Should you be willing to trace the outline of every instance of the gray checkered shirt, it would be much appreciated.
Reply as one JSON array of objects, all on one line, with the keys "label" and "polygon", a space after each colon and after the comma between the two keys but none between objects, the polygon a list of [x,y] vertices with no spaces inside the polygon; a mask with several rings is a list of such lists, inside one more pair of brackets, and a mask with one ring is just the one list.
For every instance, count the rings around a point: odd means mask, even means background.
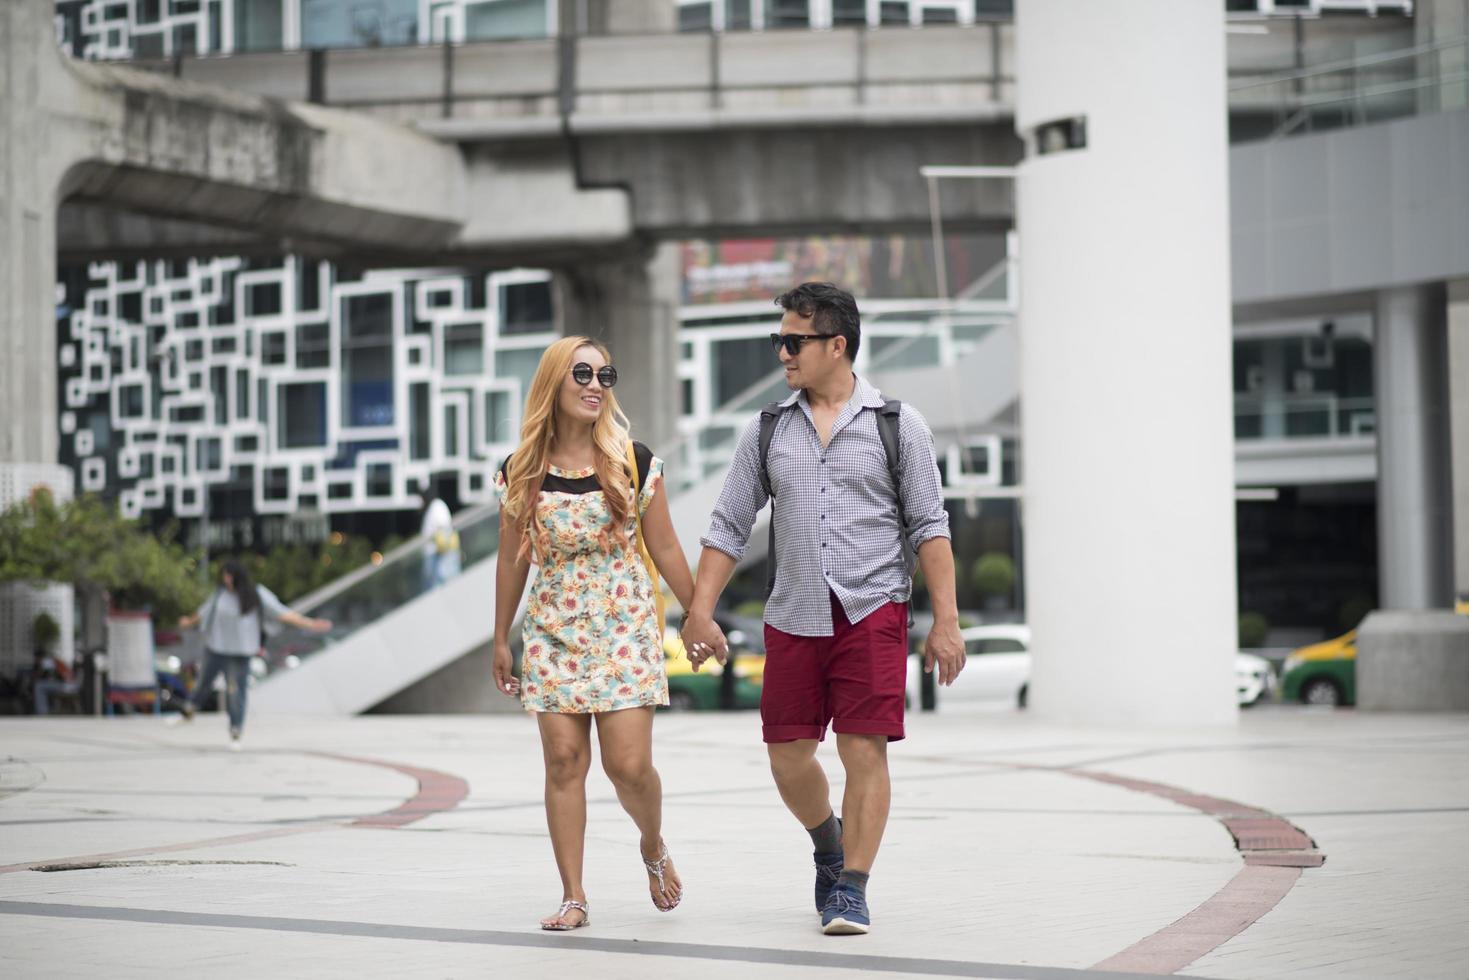
[{"label": "gray checkered shirt", "polygon": [[[799,406],[800,411],[784,411],[777,420],[769,449],[768,475],[778,503],[774,508],[777,578],[765,609],[765,622],[781,631],[801,636],[830,636],[834,633],[829,593],[837,595],[850,622],[857,623],[886,603],[908,600],[910,581],[903,557],[896,495],[876,422],[883,398],[876,388],[857,376],[853,395],[836,419],[829,444],[823,448],[804,391],[794,392],[783,404]],[[902,493],[913,549],[934,537],[950,537],[931,432],[919,412],[906,403],[901,410],[899,432]],[[744,555],[755,518],[768,499],[760,481],[758,455],[760,416],[745,428],[702,544],[738,559]]]}]

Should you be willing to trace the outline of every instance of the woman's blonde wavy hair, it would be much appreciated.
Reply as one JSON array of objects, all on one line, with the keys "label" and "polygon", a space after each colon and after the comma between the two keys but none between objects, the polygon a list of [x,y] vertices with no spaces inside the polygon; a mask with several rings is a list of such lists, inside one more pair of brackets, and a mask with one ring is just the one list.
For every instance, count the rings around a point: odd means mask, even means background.
[{"label": "woman's blonde wavy hair", "polygon": [[[550,537],[546,527],[535,520],[535,503],[546,475],[555,439],[559,394],[581,348],[592,347],[611,364],[611,354],[603,344],[584,336],[569,336],[552,343],[542,356],[531,384],[524,411],[520,443],[510,458],[506,473],[507,491],[502,505],[509,521],[523,532],[518,559],[538,561],[550,548]],[[604,546],[626,542],[625,524],[633,506],[633,474],[628,472],[626,447],[629,437],[629,424],[610,389],[603,389],[601,410],[593,428],[595,473],[606,499],[612,520],[598,534]]]}]

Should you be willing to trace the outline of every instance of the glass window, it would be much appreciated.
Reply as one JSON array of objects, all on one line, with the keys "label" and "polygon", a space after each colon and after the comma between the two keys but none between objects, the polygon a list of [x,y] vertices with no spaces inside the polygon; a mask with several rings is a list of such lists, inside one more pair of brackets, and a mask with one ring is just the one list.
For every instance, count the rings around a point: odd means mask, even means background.
[{"label": "glass window", "polygon": [[977,19],[990,19],[1013,18],[1014,14],[1014,0],[975,0],[975,15]]},{"label": "glass window", "polygon": [[411,459],[427,459],[431,454],[430,429],[430,392],[428,383],[416,383],[410,385],[409,402],[409,453]]},{"label": "glass window", "polygon": [[906,25],[910,23],[908,0],[884,0],[879,5],[879,20],[881,25]]},{"label": "glass window", "polygon": [[519,381],[522,393],[528,392],[542,353],[540,348],[517,350],[498,350],[495,356],[496,376],[505,379],[513,378]]},{"label": "glass window", "polygon": [[833,25],[838,26],[863,25],[867,24],[866,0],[833,0],[832,11]]},{"label": "glass window", "polygon": [[392,425],[394,420],[393,402],[392,295],[384,293],[344,297],[342,315],[343,350],[342,355],[342,416],[345,424],[352,426]]},{"label": "glass window", "polygon": [[322,382],[282,384],[279,391],[279,404],[278,435],[281,445],[285,448],[317,447],[326,445],[326,386]]},{"label": "glass window", "polygon": [[749,30],[752,26],[752,0],[726,0],[725,11],[725,30]]},{"label": "glass window", "polygon": [[301,47],[306,48],[361,47],[410,44],[417,42],[418,0],[355,0],[349,3],[342,0],[301,0]]},{"label": "glass window", "polygon": [[508,393],[501,391],[485,392],[485,430],[488,443],[507,443],[516,441],[517,435],[512,403]]},{"label": "glass window", "polygon": [[500,288],[501,320],[500,333],[508,335],[545,332],[554,330],[554,319],[551,284],[548,280],[535,282],[506,284]]},{"label": "glass window", "polygon": [[677,11],[678,21],[678,30],[685,32],[697,32],[711,30],[713,22],[713,3],[709,2],[680,4]]},{"label": "glass window", "polygon": [[810,22],[809,0],[765,0],[765,28],[770,29],[808,27]]},{"label": "glass window", "polygon": [[465,6],[465,34],[467,41],[543,37],[548,33],[547,0],[490,0],[490,2],[471,2]]},{"label": "glass window", "polygon": [[444,374],[449,375],[477,375],[484,371],[483,326],[479,323],[447,324],[444,329]]},{"label": "glass window", "polygon": [[234,42],[236,51],[241,52],[280,50],[283,45],[283,0],[238,0],[234,5]]}]

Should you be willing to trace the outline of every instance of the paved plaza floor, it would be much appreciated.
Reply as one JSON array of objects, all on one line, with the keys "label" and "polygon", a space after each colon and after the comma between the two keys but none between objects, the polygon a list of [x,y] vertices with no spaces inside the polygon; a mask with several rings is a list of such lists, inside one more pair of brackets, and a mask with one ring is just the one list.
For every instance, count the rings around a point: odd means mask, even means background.
[{"label": "paved plaza floor", "polygon": [[[869,890],[875,927],[868,937],[823,937],[811,901],[810,844],[776,797],[753,713],[660,715],[655,755],[665,784],[665,836],[688,888],[674,913],[658,913],[648,898],[632,825],[596,766],[590,779],[587,876],[592,926],[560,935],[536,927],[561,898],[543,819],[539,744],[532,721],[520,715],[251,720],[244,752],[229,753],[220,715],[171,729],[152,717],[0,719],[0,972],[4,977],[557,977],[842,978],[860,975],[1062,978],[1165,973],[1209,977],[1469,977],[1469,716],[1403,716],[1272,708],[1243,713],[1237,730],[1148,732],[1065,729],[1016,712],[948,711],[909,718],[910,738],[892,747],[893,814]],[[838,795],[842,775],[831,743],[821,753]]]}]

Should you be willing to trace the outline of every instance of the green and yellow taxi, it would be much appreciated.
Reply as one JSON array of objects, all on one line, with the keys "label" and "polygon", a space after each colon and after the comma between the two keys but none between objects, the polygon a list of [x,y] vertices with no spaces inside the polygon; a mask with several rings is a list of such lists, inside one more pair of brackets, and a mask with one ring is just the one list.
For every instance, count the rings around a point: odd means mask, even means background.
[{"label": "green and yellow taxi", "polygon": [[[716,710],[722,707],[725,698],[730,696],[734,709],[759,708],[765,661],[763,646],[755,629],[743,630],[717,614],[715,619],[730,643],[731,655],[728,668],[711,659],[695,673],[687,656],[683,642],[677,631],[671,628],[666,631],[663,644],[671,710]],[[726,692],[726,669],[731,671],[732,691]]]},{"label": "green and yellow taxi", "polygon": [[1341,706],[1355,704],[1356,629],[1337,638],[1295,649],[1282,664],[1281,698],[1285,701],[1316,705]]}]

